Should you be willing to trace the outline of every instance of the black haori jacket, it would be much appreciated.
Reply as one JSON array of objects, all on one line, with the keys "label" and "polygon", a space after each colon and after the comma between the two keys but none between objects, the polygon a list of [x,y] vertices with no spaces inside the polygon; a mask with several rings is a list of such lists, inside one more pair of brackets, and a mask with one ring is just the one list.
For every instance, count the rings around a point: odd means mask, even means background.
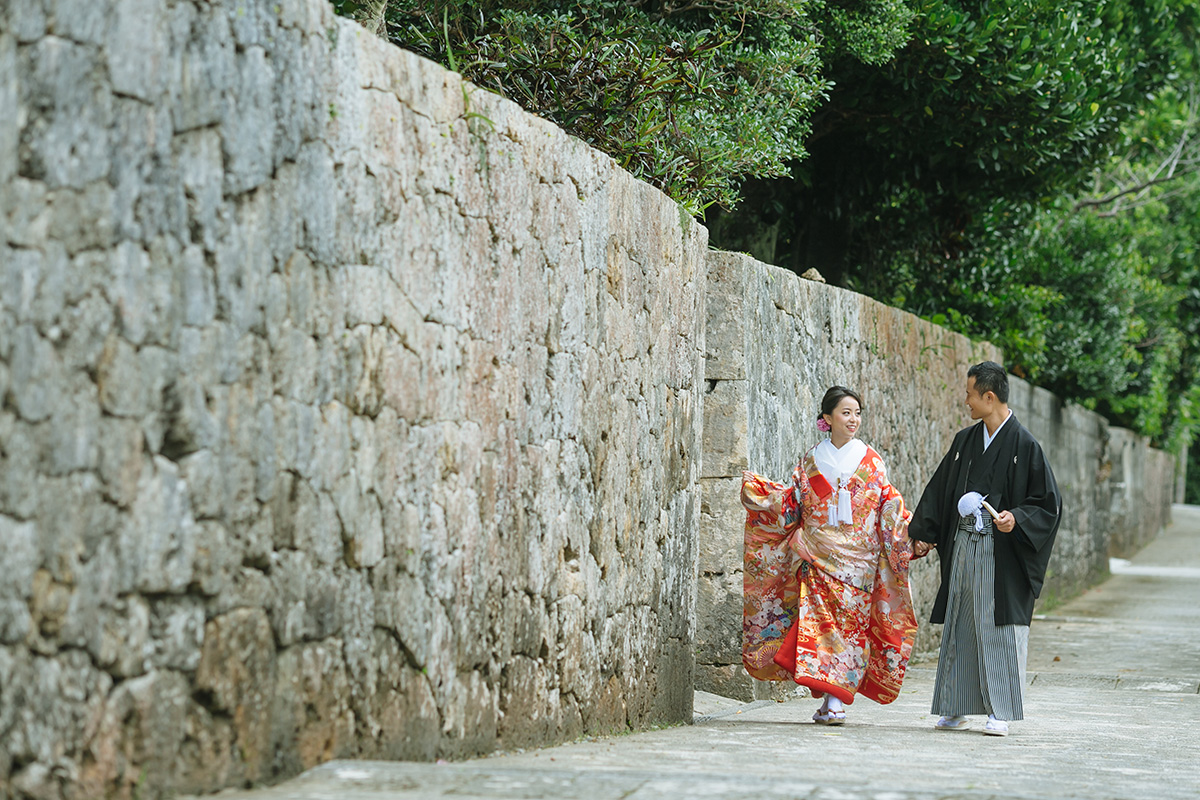
[{"label": "black haori jacket", "polygon": [[983,449],[984,425],[982,421],[956,434],[951,446],[922,495],[909,526],[909,536],[913,539],[936,544],[941,564],[941,583],[931,616],[931,623],[941,623],[945,620],[955,537],[960,517],[957,510],[958,499],[967,491],[977,491],[999,512],[1009,510],[1017,523],[1009,534],[995,530],[995,625],[1030,624],[1034,603],[1041,590],[1061,515],[1062,502],[1054,476],[1039,444],[1013,415],[1006,421],[987,450]]}]

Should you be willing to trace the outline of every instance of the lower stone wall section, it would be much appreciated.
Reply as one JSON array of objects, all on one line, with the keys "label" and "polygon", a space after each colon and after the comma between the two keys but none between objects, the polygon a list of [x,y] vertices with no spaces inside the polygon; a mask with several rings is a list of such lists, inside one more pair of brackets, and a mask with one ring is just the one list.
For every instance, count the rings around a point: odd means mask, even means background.
[{"label": "lower stone wall section", "polygon": [[7,5],[0,26],[0,440],[0,798],[152,798],[274,780],[334,757],[411,758],[457,757],[691,719],[706,234],[665,197],[560,130],[333,15],[327,0],[35,0]]},{"label": "lower stone wall section", "polygon": [[[864,423],[859,436],[883,455],[892,481],[912,508],[957,431],[971,423],[963,400],[967,367],[982,360],[1002,360],[999,351],[852,292],[807,280],[739,254],[711,253],[709,259],[706,386],[698,603],[697,687],[744,700],[790,694],[793,687],[753,681],[740,666],[743,512],[739,500],[739,475],[746,468],[785,481],[800,456],[820,439],[815,424],[823,391],[835,383],[855,388],[864,398]],[[1065,512],[1039,607],[1046,608],[1084,589],[1108,573],[1108,556],[1134,552],[1169,523],[1174,460],[1127,431],[1110,427],[1103,418],[1010,376],[1013,411],[1043,444],[1063,492]],[[937,555],[915,563],[910,578],[919,620],[917,652],[936,650],[941,628],[927,623],[939,580]]]},{"label": "lower stone wall section", "polygon": [[1156,537],[1171,521],[1170,511],[1177,489],[1176,473],[1181,467],[1180,460],[1162,451],[1150,447],[1147,439],[1126,429],[1108,428],[1107,458],[1100,473],[1107,476],[1112,492],[1110,502],[1110,535],[1107,545],[1107,556],[1129,558]]}]

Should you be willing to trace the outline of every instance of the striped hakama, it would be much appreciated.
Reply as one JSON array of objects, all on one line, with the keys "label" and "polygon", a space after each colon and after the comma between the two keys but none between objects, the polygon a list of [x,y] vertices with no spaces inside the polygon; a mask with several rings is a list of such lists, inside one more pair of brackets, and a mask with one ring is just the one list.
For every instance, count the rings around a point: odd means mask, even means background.
[{"label": "striped hakama", "polygon": [[994,590],[995,546],[991,518],[984,514],[984,531],[974,531],[974,516],[963,517],[958,526],[953,550],[948,603],[933,698],[932,713],[944,716],[990,714],[1001,720],[1023,720],[1023,698],[1029,629],[1027,625],[995,625],[995,597]]}]

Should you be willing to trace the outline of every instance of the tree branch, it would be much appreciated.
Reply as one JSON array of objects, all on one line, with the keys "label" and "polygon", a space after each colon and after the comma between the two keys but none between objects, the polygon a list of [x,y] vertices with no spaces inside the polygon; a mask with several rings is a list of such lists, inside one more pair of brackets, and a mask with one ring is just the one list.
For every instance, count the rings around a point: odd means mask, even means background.
[{"label": "tree branch", "polygon": [[1185,170],[1174,170],[1165,177],[1149,179],[1104,197],[1098,198],[1089,198],[1077,201],[1072,209],[1076,213],[1086,208],[1103,206],[1116,201],[1125,196],[1142,192],[1154,186],[1168,183],[1178,178],[1198,171],[1197,167]]}]

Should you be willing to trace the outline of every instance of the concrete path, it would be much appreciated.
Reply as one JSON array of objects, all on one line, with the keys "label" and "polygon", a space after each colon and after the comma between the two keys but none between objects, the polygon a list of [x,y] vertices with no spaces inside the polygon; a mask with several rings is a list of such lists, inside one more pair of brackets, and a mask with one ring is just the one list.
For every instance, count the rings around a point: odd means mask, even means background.
[{"label": "concrete path", "polygon": [[1031,633],[1026,721],[1013,723],[1008,738],[983,737],[979,717],[967,732],[934,732],[929,707],[934,673],[932,663],[913,665],[900,700],[884,708],[865,700],[849,709],[849,723],[840,729],[815,726],[809,719],[816,701],[741,705],[709,695],[697,696],[698,724],[453,764],[332,762],[272,789],[218,794],[222,800],[412,800],[428,798],[584,798],[590,800],[693,798],[864,800],[1075,798],[1090,800],[1193,799],[1200,797],[1200,507],[1175,506],[1173,526],[1130,562],[1114,562],[1114,577],[1079,598],[1034,621]]}]

